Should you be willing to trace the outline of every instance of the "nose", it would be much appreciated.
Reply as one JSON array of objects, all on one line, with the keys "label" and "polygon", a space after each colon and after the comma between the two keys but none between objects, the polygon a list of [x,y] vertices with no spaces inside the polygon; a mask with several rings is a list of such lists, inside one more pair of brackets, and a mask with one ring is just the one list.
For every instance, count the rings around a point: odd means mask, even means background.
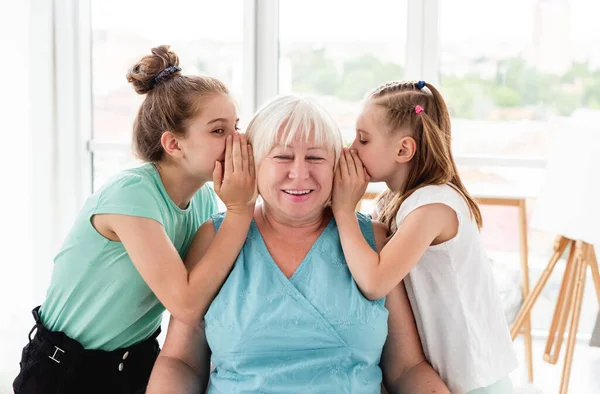
[{"label": "nose", "polygon": [[296,158],[292,164],[289,174],[289,179],[300,179],[304,180],[309,178],[309,170],[306,162],[302,159]]},{"label": "nose", "polygon": [[350,146],[350,149],[358,149],[358,138],[355,138]]}]

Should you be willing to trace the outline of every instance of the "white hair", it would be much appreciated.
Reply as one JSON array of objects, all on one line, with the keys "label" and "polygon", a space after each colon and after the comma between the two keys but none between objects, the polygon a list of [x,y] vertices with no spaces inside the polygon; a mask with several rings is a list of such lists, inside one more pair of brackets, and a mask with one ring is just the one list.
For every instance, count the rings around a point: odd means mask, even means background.
[{"label": "white hair", "polygon": [[343,145],[342,135],[340,129],[326,110],[315,100],[311,98],[292,95],[285,95],[274,98],[261,107],[249,122],[246,132],[253,149],[256,165],[272,150],[275,145],[280,144],[286,147],[297,139],[308,141],[313,139],[314,143],[334,153],[336,164],[339,159]]}]

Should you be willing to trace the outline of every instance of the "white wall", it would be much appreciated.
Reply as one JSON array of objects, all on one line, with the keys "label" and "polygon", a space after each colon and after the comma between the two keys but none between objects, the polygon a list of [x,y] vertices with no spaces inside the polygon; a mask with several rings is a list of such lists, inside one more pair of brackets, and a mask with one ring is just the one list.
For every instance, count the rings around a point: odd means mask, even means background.
[{"label": "white wall", "polygon": [[55,198],[54,193],[55,153],[53,93],[52,22],[52,2],[41,0],[16,1],[0,0],[0,47],[3,51],[0,67],[0,139],[2,146],[0,153],[0,171],[2,183],[0,189],[0,394],[12,393],[11,381],[18,372],[20,353],[27,340],[27,334],[33,323],[31,309],[42,301],[52,268],[52,256],[56,248],[56,241],[53,232]]},{"label": "white wall", "polygon": [[6,385],[8,375],[17,372],[20,347],[15,341],[24,343],[30,321],[27,313],[32,301],[32,283],[30,279],[32,272],[32,179],[33,173],[32,156],[32,136],[30,128],[30,78],[29,17],[30,3],[27,1],[11,2],[12,12],[4,12],[7,5],[3,2],[0,14],[0,48],[2,48],[2,61],[0,61],[0,116],[2,148],[0,152],[0,167],[2,185],[0,195],[0,305],[0,393],[12,393]]}]

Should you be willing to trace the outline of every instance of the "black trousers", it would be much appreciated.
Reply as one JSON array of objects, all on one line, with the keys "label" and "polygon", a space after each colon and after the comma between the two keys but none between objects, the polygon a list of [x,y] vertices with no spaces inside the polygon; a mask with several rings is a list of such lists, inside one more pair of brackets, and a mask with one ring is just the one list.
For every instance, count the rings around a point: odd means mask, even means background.
[{"label": "black trousers", "polygon": [[[15,394],[115,394],[144,394],[155,361],[160,349],[156,338],[160,332],[160,328],[149,338],[130,347],[108,352],[100,350],[85,350],[81,344],[63,333],[50,331],[43,326],[38,314],[39,306],[32,310],[36,324],[29,334],[29,343],[23,348],[20,372],[12,384]],[[30,335],[37,330],[33,339]]]}]

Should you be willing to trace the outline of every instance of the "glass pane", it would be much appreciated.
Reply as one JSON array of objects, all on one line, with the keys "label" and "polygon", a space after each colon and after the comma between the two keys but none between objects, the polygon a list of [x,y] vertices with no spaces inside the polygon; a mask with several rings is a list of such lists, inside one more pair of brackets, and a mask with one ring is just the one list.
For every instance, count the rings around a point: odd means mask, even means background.
[{"label": "glass pane", "polygon": [[[151,47],[166,44],[179,55],[183,74],[206,74],[220,79],[230,88],[241,107],[242,77],[242,55],[243,8],[241,2],[234,0],[226,0],[215,2],[192,0],[174,0],[167,5],[164,1],[152,0],[119,1],[115,0],[91,0],[92,44],[93,134],[95,140],[130,144],[132,125],[143,96],[137,95],[125,78],[128,68],[143,56],[150,53]],[[126,161],[94,163],[94,187],[101,185],[100,180],[106,178],[106,171],[111,171],[132,160],[130,150],[126,150],[129,157]]]},{"label": "glass pane", "polygon": [[[596,16],[600,10],[600,3],[589,0],[508,0],[500,2],[484,2],[473,0],[440,1],[440,74],[441,88],[450,108],[453,119],[453,149],[456,156],[473,155],[531,157],[546,158],[554,131],[580,116],[600,117],[600,45],[600,31],[597,27]],[[521,192],[533,196],[538,192],[544,176],[543,170],[475,165],[460,168],[463,179],[472,191],[488,194],[497,189],[501,195]],[[520,259],[517,209],[512,207],[482,206],[485,225],[482,234],[492,259],[512,270],[519,270]],[[529,229],[529,258],[531,285],[535,282],[549,261],[555,235]],[[554,273],[532,312],[534,329],[548,330],[562,274]],[[590,333],[596,316],[597,306],[592,295],[594,287],[588,284],[583,308],[580,333]],[[528,212],[535,210],[535,198],[529,198]],[[559,264],[559,272],[565,264]]]},{"label": "glass pane", "polygon": [[280,40],[279,81],[280,93],[303,93],[317,96],[341,127],[346,142],[354,140],[355,122],[361,100],[366,93],[385,81],[402,78],[405,61],[407,0],[372,0],[367,7],[359,2],[309,0],[305,1],[280,1]]},{"label": "glass pane", "polygon": [[501,2],[484,2],[472,0],[440,1],[440,27],[441,49],[440,69],[441,87],[451,109],[453,120],[454,148],[457,154],[471,154],[526,156],[545,156],[554,125],[558,119],[573,116],[585,109],[600,110],[600,46],[592,44],[600,41],[600,29],[595,28],[594,11],[600,11],[600,4],[587,0],[509,0]]}]

